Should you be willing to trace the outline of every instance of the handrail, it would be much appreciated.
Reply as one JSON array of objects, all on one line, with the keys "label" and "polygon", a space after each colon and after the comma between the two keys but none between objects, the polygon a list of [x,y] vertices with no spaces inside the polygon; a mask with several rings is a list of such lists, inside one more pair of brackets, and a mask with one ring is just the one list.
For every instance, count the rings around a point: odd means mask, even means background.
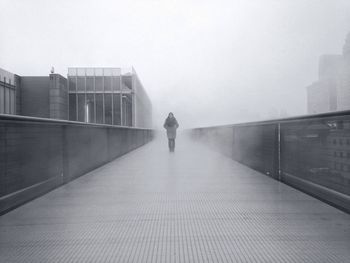
[{"label": "handrail", "polygon": [[203,142],[233,159],[266,175],[290,185],[350,213],[350,166],[349,162],[350,156],[350,132],[349,125],[341,125],[343,121],[350,122],[350,110],[299,116],[254,122],[241,123],[226,125],[195,128],[190,130],[192,134],[192,138]]},{"label": "handrail", "polygon": [[92,123],[80,122],[76,121],[64,120],[48,118],[35,117],[19,115],[1,114],[0,115],[0,121],[23,121],[32,122],[47,123],[65,125],[77,125],[81,126],[98,127],[116,128],[121,129],[119,128],[126,129],[147,130],[152,131],[150,130],[154,130],[150,128],[134,127],[126,126],[114,125],[104,124]]},{"label": "handrail", "polygon": [[259,121],[254,121],[242,123],[228,124],[221,125],[207,126],[191,128],[189,130],[203,129],[214,128],[226,128],[237,126],[259,125],[267,124],[280,123],[284,123],[299,120],[305,120],[309,119],[311,120],[321,118],[333,117],[346,116],[350,116],[350,110],[345,110],[343,111],[337,111],[324,113],[308,115],[302,115],[284,118],[272,119],[265,120]]}]

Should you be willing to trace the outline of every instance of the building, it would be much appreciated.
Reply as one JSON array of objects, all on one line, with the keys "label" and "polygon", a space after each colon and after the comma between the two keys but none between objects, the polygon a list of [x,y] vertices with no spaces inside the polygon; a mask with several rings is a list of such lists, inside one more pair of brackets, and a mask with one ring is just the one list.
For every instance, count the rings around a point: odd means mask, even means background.
[{"label": "building", "polygon": [[92,123],[138,127],[150,128],[152,125],[152,105],[134,69],[108,68],[68,68],[68,78],[66,78],[58,74],[52,73],[47,76],[19,76],[4,70],[0,69],[0,114],[13,114],[36,117],[59,119]]},{"label": "building", "polygon": [[67,98],[66,78],[65,78],[58,74],[51,74],[48,76],[19,76],[0,68],[0,114],[12,114],[47,118],[64,119],[68,119],[67,108],[68,110]]},{"label": "building", "polygon": [[20,110],[19,115],[48,118],[67,120],[68,116],[67,85],[66,86],[67,81],[64,77],[58,74],[51,74],[48,76],[20,76]]},{"label": "building", "polygon": [[20,104],[19,102],[20,98],[16,98],[19,94],[19,77],[12,73],[7,71],[0,68],[0,114],[19,114],[20,110]]},{"label": "building", "polygon": [[338,94],[338,110],[346,110],[350,109],[350,33],[349,33],[346,40],[345,44],[343,48],[343,56],[342,65],[339,77]]},{"label": "building", "polygon": [[314,83],[307,87],[307,102],[308,112],[309,114],[313,114],[327,112],[336,110],[336,106],[335,102],[337,102],[330,98],[332,98],[336,90],[337,89],[334,89],[326,83],[318,82],[314,82]]},{"label": "building", "polygon": [[324,55],[320,57],[319,64],[319,77],[317,81],[307,87],[307,99],[308,113],[311,114],[335,111],[338,109],[338,103],[337,99],[339,76],[343,59],[341,55]]},{"label": "building", "polygon": [[106,68],[69,68],[68,73],[69,105],[69,120],[93,123],[139,127],[151,127],[152,119],[151,120],[152,110],[151,103],[134,69]]},{"label": "building", "polygon": [[314,114],[342,110],[350,110],[350,32],[346,39],[343,49],[343,54],[339,55],[324,55],[320,57],[319,64],[319,73],[318,80],[306,88],[307,90],[307,108],[309,114]]}]

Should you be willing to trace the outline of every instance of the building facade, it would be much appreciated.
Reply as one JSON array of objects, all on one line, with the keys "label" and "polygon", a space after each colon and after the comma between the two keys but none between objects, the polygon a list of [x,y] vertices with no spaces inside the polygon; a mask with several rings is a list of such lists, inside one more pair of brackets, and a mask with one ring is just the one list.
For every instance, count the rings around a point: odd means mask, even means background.
[{"label": "building facade", "polygon": [[19,76],[4,70],[0,70],[0,114],[14,114],[37,117],[58,119],[92,123],[124,126],[152,128],[152,105],[134,69],[108,68],[68,68],[68,78],[66,78],[58,74],[53,73],[48,76]]},{"label": "building facade", "polygon": [[69,105],[69,119],[75,121],[94,123],[115,125],[132,126],[132,118],[130,113],[132,110],[132,97],[131,99],[132,86],[127,84],[121,73],[121,69],[117,68],[69,68],[68,73]]},{"label": "building facade", "polygon": [[307,90],[307,108],[309,114],[313,114],[350,109],[350,32],[346,39],[343,49],[343,54],[339,55],[324,55],[320,57],[319,64],[319,75],[318,80],[306,88]]},{"label": "building facade", "polygon": [[49,77],[49,114],[50,118],[59,119],[64,119],[64,120],[68,119],[69,115],[68,114],[68,94],[67,79],[64,77],[58,74],[50,74]]},{"label": "building facade", "polygon": [[68,73],[69,107],[69,119],[75,121],[104,124],[139,127],[151,127],[152,123],[151,115],[152,111],[151,103],[134,69],[108,68],[69,68]]},{"label": "building facade", "polygon": [[17,114],[20,109],[20,105],[18,105],[17,101],[18,101],[17,97],[19,94],[19,77],[14,74],[0,68],[0,114]]}]

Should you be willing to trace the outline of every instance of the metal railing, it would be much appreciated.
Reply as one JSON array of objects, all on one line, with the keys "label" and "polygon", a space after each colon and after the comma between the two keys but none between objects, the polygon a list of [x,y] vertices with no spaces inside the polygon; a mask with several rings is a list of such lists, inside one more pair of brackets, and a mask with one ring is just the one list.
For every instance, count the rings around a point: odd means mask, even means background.
[{"label": "metal railing", "polygon": [[92,124],[77,122],[10,115],[0,115],[0,214],[74,179],[150,141],[153,136],[153,131],[149,129],[144,129],[106,125]]},{"label": "metal railing", "polygon": [[286,183],[348,212],[350,211],[350,111],[343,111],[330,113],[256,122],[244,123],[231,125],[197,128],[192,130],[192,137],[207,144],[235,160],[245,165],[263,173],[275,179]]}]

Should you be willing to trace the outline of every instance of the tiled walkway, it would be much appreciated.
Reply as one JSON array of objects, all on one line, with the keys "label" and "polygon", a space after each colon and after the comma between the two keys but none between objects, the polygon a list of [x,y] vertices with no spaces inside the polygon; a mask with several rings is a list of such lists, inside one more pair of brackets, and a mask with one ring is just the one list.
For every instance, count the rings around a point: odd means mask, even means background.
[{"label": "tiled walkway", "polygon": [[1,217],[0,218],[0,262],[7,262],[207,262],[350,262],[350,216],[307,195],[256,172],[202,146],[179,138],[177,142],[177,148],[174,154],[168,153],[166,141],[162,139],[151,143],[112,162]]}]

